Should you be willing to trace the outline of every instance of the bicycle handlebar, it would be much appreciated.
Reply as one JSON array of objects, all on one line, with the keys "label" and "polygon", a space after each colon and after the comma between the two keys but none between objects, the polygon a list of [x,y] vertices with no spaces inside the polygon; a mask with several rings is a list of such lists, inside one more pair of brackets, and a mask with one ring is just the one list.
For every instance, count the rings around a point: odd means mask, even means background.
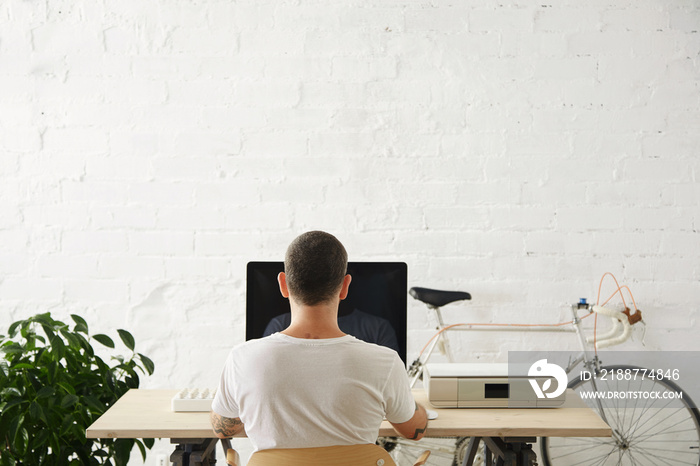
[{"label": "bicycle handlebar", "polygon": [[631,337],[631,326],[627,315],[620,311],[618,311],[598,305],[593,305],[592,310],[598,314],[603,315],[611,319],[612,323],[612,327],[605,333],[592,338],[588,336],[587,343],[593,343],[597,349],[603,348],[619,344],[625,341]]}]

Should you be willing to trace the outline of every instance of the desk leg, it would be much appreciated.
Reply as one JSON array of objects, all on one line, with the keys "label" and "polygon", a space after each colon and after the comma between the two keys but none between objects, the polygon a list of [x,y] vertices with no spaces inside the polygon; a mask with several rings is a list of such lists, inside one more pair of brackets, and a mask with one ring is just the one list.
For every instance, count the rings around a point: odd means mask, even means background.
[{"label": "desk leg", "polygon": [[518,451],[519,457],[519,464],[526,465],[536,464],[536,453],[532,449],[532,445],[527,443],[523,443],[519,445],[521,446],[519,453]]},{"label": "desk leg", "polygon": [[536,438],[504,438],[505,442],[512,448],[516,456],[517,465],[528,466],[535,464],[537,458],[535,452],[533,451],[531,443],[535,442]]},{"label": "desk leg", "polygon": [[461,466],[472,466],[477,453],[478,448],[481,437],[471,437],[467,448],[466,453]]},{"label": "desk leg", "polygon": [[484,441],[487,447],[487,455],[495,454],[497,458],[496,463],[497,466],[516,466],[516,457],[513,451],[510,449],[508,444],[499,438],[484,437]]},{"label": "desk leg", "polygon": [[487,437],[483,439],[487,447],[487,457],[491,457],[491,452],[497,456],[496,466],[530,466],[535,464],[536,456],[529,443],[534,442],[535,438],[507,438],[503,439],[496,437]]},{"label": "desk leg", "polygon": [[173,466],[214,466],[216,462],[215,448],[219,439],[211,438],[205,439],[171,439],[171,443],[177,444],[175,451],[171,455],[170,459]]}]

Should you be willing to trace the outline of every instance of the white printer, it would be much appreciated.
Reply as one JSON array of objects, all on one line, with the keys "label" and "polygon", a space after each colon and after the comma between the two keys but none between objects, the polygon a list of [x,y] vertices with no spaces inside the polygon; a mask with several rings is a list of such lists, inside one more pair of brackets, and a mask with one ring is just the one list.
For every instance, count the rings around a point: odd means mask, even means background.
[{"label": "white printer", "polygon": [[[543,361],[546,366],[546,360],[541,360],[531,366],[530,371],[511,368],[510,373],[508,363],[451,363],[427,364],[424,369],[424,385],[429,401],[433,406],[443,408],[467,408],[486,407],[523,408],[558,407],[564,403],[566,383],[564,378],[563,386],[558,386],[562,380],[553,375],[541,375],[540,371]],[[555,391],[549,391],[553,386]]]}]

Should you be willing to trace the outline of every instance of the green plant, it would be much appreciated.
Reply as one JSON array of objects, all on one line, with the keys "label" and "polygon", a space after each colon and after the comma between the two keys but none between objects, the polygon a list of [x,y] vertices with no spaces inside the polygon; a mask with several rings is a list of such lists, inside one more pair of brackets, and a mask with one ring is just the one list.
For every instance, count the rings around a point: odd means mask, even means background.
[{"label": "green plant", "polygon": [[9,325],[7,336],[0,335],[0,351],[4,356],[0,361],[0,466],[25,465],[29,466],[54,465],[126,465],[134,445],[138,446],[145,460],[146,449],[153,447],[154,439],[86,439],[85,430],[91,424],[128,390],[139,386],[139,372],[151,375],[154,370],[153,362],[145,356],[134,351],[135,344],[133,336],[125,330],[117,330],[121,340],[131,353],[128,358],[118,355],[112,357],[111,366],[97,355],[91,344],[92,339],[109,348],[116,347],[112,338],[103,334],[89,335],[87,322],[80,316],[72,315],[73,327],[53,319],[48,312]]}]

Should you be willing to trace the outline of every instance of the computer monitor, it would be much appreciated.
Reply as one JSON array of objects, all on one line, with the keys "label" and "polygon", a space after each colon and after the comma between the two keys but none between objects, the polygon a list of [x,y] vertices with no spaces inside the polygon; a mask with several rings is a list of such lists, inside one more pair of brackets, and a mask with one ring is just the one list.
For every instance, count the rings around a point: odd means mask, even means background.
[{"label": "computer monitor", "polygon": [[[362,340],[387,346],[397,351],[402,360],[406,363],[407,309],[407,265],[402,262],[348,262],[348,273],[353,277],[347,298],[341,302],[339,309],[339,325],[341,330]],[[249,262],[247,266],[246,319],[246,340],[260,338],[276,331],[281,331],[289,325],[290,308],[288,300],[281,296],[277,279],[278,274],[284,271],[283,262]]]}]

